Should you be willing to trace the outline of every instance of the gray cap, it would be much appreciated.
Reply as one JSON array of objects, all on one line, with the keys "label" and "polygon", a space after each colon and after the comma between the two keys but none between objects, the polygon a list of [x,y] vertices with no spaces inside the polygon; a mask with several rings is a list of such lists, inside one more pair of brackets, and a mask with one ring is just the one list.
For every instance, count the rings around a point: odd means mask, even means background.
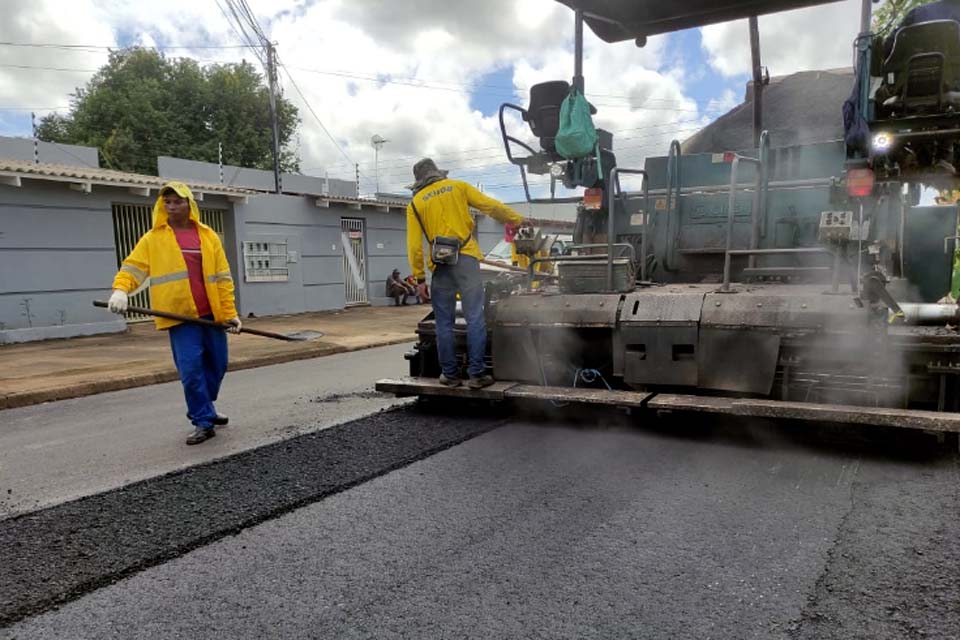
[{"label": "gray cap", "polygon": [[446,178],[449,171],[439,169],[434,161],[430,158],[423,158],[416,163],[413,168],[414,183],[407,185],[407,188],[416,191],[422,188],[431,182]]}]

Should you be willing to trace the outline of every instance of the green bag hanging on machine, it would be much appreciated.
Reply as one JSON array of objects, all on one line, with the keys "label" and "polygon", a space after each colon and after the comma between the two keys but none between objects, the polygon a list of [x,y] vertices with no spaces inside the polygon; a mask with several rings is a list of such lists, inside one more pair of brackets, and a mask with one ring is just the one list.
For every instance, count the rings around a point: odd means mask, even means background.
[{"label": "green bag hanging on machine", "polygon": [[555,148],[562,157],[572,160],[589,156],[595,153],[598,142],[598,135],[591,117],[590,106],[585,97],[577,88],[573,88],[561,105],[559,129],[555,137]]}]

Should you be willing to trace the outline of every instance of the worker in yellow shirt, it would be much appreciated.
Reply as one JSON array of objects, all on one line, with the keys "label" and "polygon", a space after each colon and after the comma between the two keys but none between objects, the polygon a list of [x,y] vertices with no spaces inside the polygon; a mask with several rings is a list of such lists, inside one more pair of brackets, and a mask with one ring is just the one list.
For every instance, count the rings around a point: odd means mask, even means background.
[{"label": "worker in yellow shirt", "polygon": [[423,294],[426,290],[425,260],[422,237],[426,237],[430,252],[426,262],[432,274],[430,297],[436,321],[438,358],[442,371],[439,382],[452,388],[463,384],[456,358],[454,331],[457,295],[459,294],[467,327],[469,388],[479,389],[493,384],[494,378],[487,373],[484,358],[486,350],[486,331],[484,311],[484,292],[480,269],[481,251],[473,235],[474,221],[470,213],[471,207],[503,223],[522,224],[523,217],[507,205],[487,196],[466,182],[448,178],[447,171],[440,171],[432,159],[426,157],[413,166],[414,183],[408,186],[414,192],[406,214],[408,255],[412,272]]}]

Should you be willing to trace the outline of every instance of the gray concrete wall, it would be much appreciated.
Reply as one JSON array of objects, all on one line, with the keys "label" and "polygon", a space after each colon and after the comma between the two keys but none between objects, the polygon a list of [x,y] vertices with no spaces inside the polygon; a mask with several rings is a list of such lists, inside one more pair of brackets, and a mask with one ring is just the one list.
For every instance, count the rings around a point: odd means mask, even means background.
[{"label": "gray concrete wall", "polygon": [[[241,302],[240,313],[260,316],[344,308],[345,296],[340,239],[340,219],[335,210],[316,207],[312,199],[298,196],[264,194],[251,197],[247,204],[238,204],[234,206],[236,231],[234,251],[238,271],[236,282]],[[297,261],[288,263],[289,277],[288,282],[247,282],[242,263],[242,245],[243,241],[286,241],[289,255]]]},{"label": "gray concrete wall", "polygon": [[[64,332],[67,325],[102,325],[103,331],[122,330],[125,325],[110,313],[93,307],[92,299],[109,297],[111,282],[117,266],[112,224],[110,191],[96,189],[89,195],[69,190],[65,184],[24,180],[22,188],[0,186],[0,342],[40,339]],[[134,195],[126,201],[138,201]]]},{"label": "gray concrete wall", "polygon": [[535,218],[545,220],[552,220],[572,222],[576,220],[576,215],[577,207],[576,203],[530,203],[525,201],[521,202],[510,203],[510,206],[525,217]]},{"label": "gray concrete wall", "polygon": [[406,276],[409,272],[404,215],[397,212],[382,212],[367,208],[358,210],[332,204],[329,208],[316,206],[313,198],[296,196],[265,194],[251,197],[246,205],[235,205],[236,242],[231,250],[237,255],[236,264],[241,265],[242,242],[247,241],[286,241],[288,251],[297,261],[288,263],[289,277],[288,282],[247,282],[241,268],[237,283],[242,313],[260,316],[344,308],[346,303],[341,226],[341,218],[363,219],[364,223],[364,246],[367,295],[371,304],[384,304],[384,282],[391,271],[397,267]]},{"label": "gray concrete wall", "polygon": [[485,254],[491,250],[497,243],[504,239],[504,225],[489,217],[481,214],[477,217],[476,234],[482,252]]},{"label": "gray concrete wall", "polygon": [[[284,193],[341,196],[354,197],[356,193],[356,182],[334,179],[326,179],[322,177],[283,173],[281,177],[281,188]],[[220,166],[216,164],[163,156],[158,159],[158,175],[164,178],[180,180],[192,180],[214,184],[220,184]],[[274,172],[228,165],[223,165],[223,184],[269,192],[275,189]]]},{"label": "gray concrete wall", "polygon": [[[477,233],[478,241],[484,254],[488,252],[498,243],[504,239],[504,225],[489,217],[481,214],[477,219],[477,225],[476,229]],[[548,224],[544,224],[539,227],[544,233],[551,234],[572,234],[573,230],[566,225],[559,224],[555,225]],[[517,210],[522,213],[522,208]]]},{"label": "gray concrete wall", "polygon": [[[107,299],[119,263],[113,229],[112,204],[153,205],[154,199],[132,195],[126,189],[94,186],[92,193],[86,194],[70,190],[66,184],[39,180],[23,179],[21,187],[0,186],[0,344],[123,331],[127,325],[124,320],[109,312],[92,306],[93,299]],[[202,207],[229,210],[229,205],[223,197],[208,196]],[[231,232],[230,214],[225,216],[227,238]],[[234,259],[231,263],[235,272],[237,263]]]},{"label": "gray concrete wall", "polygon": [[[99,167],[98,150],[94,148],[74,145],[49,143],[38,140],[37,149],[39,156],[39,162],[74,166]],[[17,138],[0,136],[0,158],[5,158],[34,162],[34,138]]]},{"label": "gray concrete wall", "polygon": [[348,197],[355,197],[357,193],[355,182],[331,178],[284,173],[281,177],[283,191],[286,193],[339,196]]},{"label": "gray concrete wall", "polygon": [[399,269],[403,278],[410,275],[409,261],[407,256],[405,214],[397,212],[384,213],[363,211],[366,222],[366,242],[368,285],[368,295],[371,301],[385,303],[385,281],[394,269]]}]

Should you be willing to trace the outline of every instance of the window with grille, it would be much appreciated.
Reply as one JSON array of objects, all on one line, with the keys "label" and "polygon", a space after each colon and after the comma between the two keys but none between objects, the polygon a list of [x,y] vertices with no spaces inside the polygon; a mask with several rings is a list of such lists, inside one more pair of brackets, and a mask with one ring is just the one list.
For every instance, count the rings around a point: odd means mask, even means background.
[{"label": "window with grille", "polygon": [[286,282],[289,278],[287,242],[244,241],[243,246],[245,282]]}]

